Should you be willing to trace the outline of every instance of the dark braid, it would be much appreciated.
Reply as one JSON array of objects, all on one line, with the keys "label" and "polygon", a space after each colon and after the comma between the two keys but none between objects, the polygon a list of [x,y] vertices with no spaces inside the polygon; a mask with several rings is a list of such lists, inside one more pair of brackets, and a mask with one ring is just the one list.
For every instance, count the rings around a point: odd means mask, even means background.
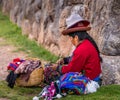
[{"label": "dark braid", "polygon": [[98,53],[100,60],[102,63],[102,58],[100,56],[100,52],[98,47],[96,43],[90,35],[85,31],[79,31],[71,33],[68,35],[71,36],[74,38],[76,34],[77,35],[80,41],[86,39],[88,39],[93,45],[96,49]]}]

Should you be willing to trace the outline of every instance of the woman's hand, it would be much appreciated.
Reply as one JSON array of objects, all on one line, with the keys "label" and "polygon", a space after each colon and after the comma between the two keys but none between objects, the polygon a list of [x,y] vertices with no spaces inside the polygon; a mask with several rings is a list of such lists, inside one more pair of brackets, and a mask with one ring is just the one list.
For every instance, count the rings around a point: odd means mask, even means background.
[{"label": "woman's hand", "polygon": [[64,63],[64,59],[62,58],[61,60],[60,58],[57,62],[58,65],[63,65]]},{"label": "woman's hand", "polygon": [[51,66],[53,70],[56,70],[58,65],[59,64],[52,64]]}]

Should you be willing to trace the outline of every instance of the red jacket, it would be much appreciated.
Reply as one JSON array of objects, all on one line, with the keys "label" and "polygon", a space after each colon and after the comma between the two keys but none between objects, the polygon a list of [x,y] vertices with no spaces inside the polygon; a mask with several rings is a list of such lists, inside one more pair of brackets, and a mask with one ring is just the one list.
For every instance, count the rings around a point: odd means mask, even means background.
[{"label": "red jacket", "polygon": [[77,46],[73,53],[73,54],[72,58],[68,65],[64,66],[62,66],[61,70],[62,74],[70,72],[78,72],[85,71],[85,76],[91,78],[89,79],[93,79],[99,76],[101,72],[100,61],[98,54],[95,48],[91,43],[89,40],[84,40],[82,43]]}]

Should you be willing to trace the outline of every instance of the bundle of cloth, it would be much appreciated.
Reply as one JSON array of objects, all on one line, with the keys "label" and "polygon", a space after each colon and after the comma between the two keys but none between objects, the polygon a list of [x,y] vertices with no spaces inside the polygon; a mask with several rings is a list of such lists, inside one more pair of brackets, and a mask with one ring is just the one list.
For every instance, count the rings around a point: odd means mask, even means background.
[{"label": "bundle of cloth", "polygon": [[40,95],[34,97],[33,100],[39,100],[39,98],[44,98],[44,100],[52,100],[56,98],[60,98],[67,95],[68,94],[77,94],[75,95],[87,94],[96,92],[99,87],[99,84],[96,82],[92,80],[91,80],[83,75],[83,74],[76,72],[71,72],[64,74],[60,76],[58,80],[51,82],[52,83],[44,87],[42,91],[38,94]]},{"label": "bundle of cloth", "polygon": [[24,60],[19,58],[15,58],[15,60],[14,58],[12,62],[10,62],[10,63],[7,67],[7,69],[9,73],[7,76],[6,81],[8,82],[8,86],[11,88],[13,88],[16,80],[16,78],[21,77],[23,80],[28,81],[31,73],[32,73],[32,71],[39,67],[41,67],[41,61],[39,60],[34,60],[30,59],[26,60],[28,59]]}]

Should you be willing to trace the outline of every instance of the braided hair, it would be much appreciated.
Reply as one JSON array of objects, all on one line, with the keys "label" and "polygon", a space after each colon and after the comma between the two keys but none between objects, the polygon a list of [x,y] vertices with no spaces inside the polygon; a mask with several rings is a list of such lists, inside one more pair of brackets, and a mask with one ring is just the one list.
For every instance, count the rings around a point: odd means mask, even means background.
[{"label": "braided hair", "polygon": [[101,58],[99,49],[96,43],[90,35],[85,31],[76,31],[78,32],[73,32],[69,34],[68,35],[74,38],[76,34],[78,37],[78,38],[80,41],[85,39],[89,40],[96,49],[98,53],[100,61],[102,62],[102,58]]}]

